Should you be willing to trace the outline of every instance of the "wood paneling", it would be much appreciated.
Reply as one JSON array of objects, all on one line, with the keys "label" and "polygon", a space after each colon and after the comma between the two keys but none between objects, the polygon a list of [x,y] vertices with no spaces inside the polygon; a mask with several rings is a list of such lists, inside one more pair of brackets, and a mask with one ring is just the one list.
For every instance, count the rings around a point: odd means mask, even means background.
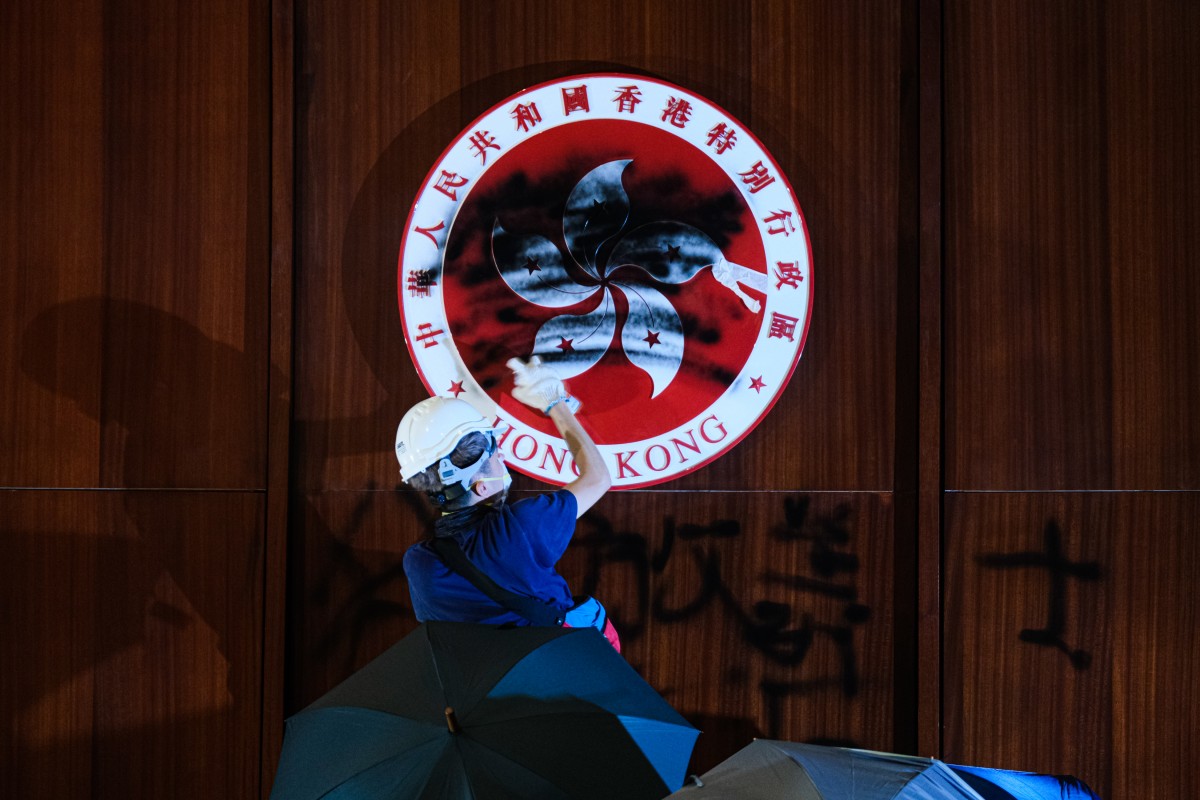
[{"label": "wood paneling", "polygon": [[[919,280],[915,291],[900,290],[897,369],[902,375],[916,367],[916,386],[907,388],[909,400],[916,410],[906,417],[906,387],[902,378],[897,384],[897,586],[904,588],[906,579],[918,583],[912,595],[915,639],[910,668],[916,671],[913,698],[915,729],[908,732],[916,746],[912,753],[942,753],[941,657],[943,433],[943,146],[943,21],[941,0],[922,0],[916,8],[906,5],[906,31],[916,39],[917,59],[916,88],[902,94],[917,109],[916,208],[902,217],[909,222],[914,214],[920,227],[916,243]],[[910,572],[905,569],[904,486],[914,486],[915,559]],[[897,595],[897,620],[904,620],[904,597]],[[909,304],[915,296],[917,324],[904,322],[914,314]],[[903,676],[903,652],[898,653],[898,678]],[[897,630],[897,641],[905,642],[903,630]],[[898,746],[902,746],[903,734],[897,733]],[[915,464],[915,475],[904,475]],[[905,240],[907,228],[901,228],[901,240]],[[904,697],[898,681],[897,695]]]},{"label": "wood paneling", "polygon": [[304,444],[297,454],[300,480],[306,491],[363,487],[394,476],[386,451],[399,416],[424,394],[403,343],[395,300],[395,267],[404,220],[427,170],[462,127],[500,100],[539,81],[587,70],[647,72],[698,90],[744,119],[784,167],[804,208],[814,244],[815,304],[806,353],[775,411],[736,449],[708,468],[671,485],[678,489],[890,489],[893,458],[894,333],[898,252],[899,14],[877,4],[737,3],[711,6],[631,1],[605,4],[507,3],[443,4],[434,16],[413,5],[359,5],[350,13],[316,2],[298,6],[299,58],[306,90],[301,98],[298,178],[301,188],[297,298],[297,412]]},{"label": "wood paneling", "polygon": [[[798,740],[820,740],[887,749],[893,737],[893,639],[891,505],[888,495],[856,494],[627,492],[609,494],[581,521],[561,568],[576,593],[592,593],[606,604],[618,628],[626,659],[687,718],[704,731],[692,767],[705,770],[758,736]],[[433,513],[419,494],[403,492],[336,492],[312,496],[302,517],[304,573],[298,579],[293,618],[300,621],[290,658],[295,671],[291,712],[313,701],[415,627],[401,562],[405,549],[427,534]]]},{"label": "wood paneling", "polygon": [[[297,485],[309,489],[325,485],[362,487],[372,481],[391,481],[396,474],[383,455],[402,413],[425,395],[402,340],[396,296],[396,262],[408,207],[418,185],[459,124],[457,104],[442,102],[459,88],[458,70],[447,68],[457,54],[457,4],[356,4],[352,10],[329,4],[297,3],[297,228],[295,380]],[[399,137],[404,130],[437,131],[414,137]]]},{"label": "wood paneling", "polygon": [[1178,79],[1197,68],[1192,38],[1199,22],[1197,9],[1180,3],[1147,2],[1108,8],[1085,2],[994,6],[953,2],[946,13],[946,379],[947,487],[963,489],[1197,488],[1200,471],[1200,434],[1192,407],[1200,391],[1200,286],[1187,262],[1200,234],[1196,187],[1200,180],[1193,142],[1200,97],[1195,83]]},{"label": "wood paneling", "polygon": [[2,169],[6,212],[4,295],[17,313],[5,316],[3,362],[17,378],[5,396],[0,481],[10,486],[263,487],[265,454],[268,245],[269,51],[266,7],[224,2],[184,10],[116,1],[46,9],[38,4],[6,4],[5,133],[13,148]]},{"label": "wood paneling", "polygon": [[5,753],[0,792],[5,797],[39,798],[94,797],[157,798],[252,797],[258,793],[261,679],[263,497],[255,494],[216,492],[0,491],[6,556],[0,566],[1,674],[5,675],[0,700],[0,750]]},{"label": "wood paneling", "polygon": [[[6,309],[0,316],[0,368],[5,376],[0,401],[0,486],[93,486],[99,478],[100,365],[103,342],[95,328],[85,340],[73,340],[68,317],[43,318],[44,311],[81,297],[95,297],[103,292],[104,220],[104,138],[102,14],[98,3],[6,2],[0,8],[0,140],[6,144],[0,168],[0,293]],[[77,355],[60,361],[54,357],[68,341]]]},{"label": "wood paneling", "polygon": [[946,484],[948,488],[1106,488],[1113,484],[1110,266],[1104,171],[1106,148],[1104,18],[1097,6],[1089,3],[1020,3],[1005,7],[948,2],[945,28],[946,224]]},{"label": "wood paneling", "polygon": [[[259,793],[264,686],[279,686],[281,677],[263,674],[264,499],[268,416],[273,414],[287,434],[287,414],[269,390],[271,49],[269,4],[221,2],[186,8],[118,2],[4,3],[1,13],[0,117],[7,156],[0,162],[1,295],[7,312],[0,323],[0,486],[49,488],[0,495],[0,527],[7,555],[3,567],[4,681],[1,794],[16,797],[250,797]],[[171,491],[180,488],[240,490],[232,493]]]},{"label": "wood paneling", "polygon": [[[526,86],[579,71],[631,71],[693,88],[742,119],[778,161],[796,192],[813,242],[815,303],[805,353],[778,405],[740,445],[704,470],[652,490],[611,494],[584,520],[562,567],[574,585],[605,598],[623,631],[627,658],[703,731],[692,766],[702,770],[758,735],[912,750],[964,763],[1077,774],[1106,797],[1185,795],[1197,743],[1197,606],[1192,600],[1200,490],[1200,284],[1190,258],[1200,247],[1198,6],[1176,0],[1047,3],[613,0],[580,4],[533,0],[339,4],[282,0],[167,8],[134,0],[41,4],[20,0],[0,5],[0,261],[0,487],[0,528],[8,557],[0,567],[4,796],[247,797],[268,791],[283,720],[415,627],[399,559],[431,522],[423,499],[396,486],[390,439],[401,413],[425,395],[403,342],[396,304],[396,260],[409,206],[443,147],[480,113]],[[1038,561],[1056,541],[1070,566],[1057,583]]]},{"label": "wood paneling", "polygon": [[293,339],[295,154],[294,149],[294,18],[292,0],[272,0],[270,71],[271,81],[271,210],[270,358],[266,493],[265,503],[266,525],[264,538],[263,683],[260,753],[261,796],[268,798],[283,741],[286,658],[286,616],[288,517],[291,485],[291,397]]},{"label": "wood paneling", "polygon": [[1121,488],[1200,489],[1200,416],[1194,412],[1200,393],[1200,282],[1193,255],[1200,250],[1200,159],[1195,142],[1200,128],[1200,85],[1185,76],[1200,74],[1200,57],[1194,44],[1200,33],[1200,5],[1167,1],[1115,5],[1107,11],[1105,55],[1109,67],[1106,99],[1108,228],[1111,232],[1114,484]]},{"label": "wood paneling", "polygon": [[102,411],[102,486],[263,488],[265,477],[269,247],[269,75],[263,55],[269,51],[269,5],[229,2],[173,7],[133,1],[106,3],[104,33],[105,183],[105,297]]},{"label": "wood paneling", "polygon": [[[1076,774],[1106,797],[1186,795],[1189,778],[1179,764],[1195,756],[1198,722],[1189,688],[1199,646],[1188,578],[1196,571],[1195,521],[1200,460],[1200,436],[1193,409],[1200,394],[1200,286],[1188,258],[1200,236],[1200,168],[1194,143],[1200,104],[1195,82],[1181,78],[1196,72],[1200,10],[1188,3],[1147,1],[1120,5],[1015,3],[1001,7],[954,1],[945,5],[944,480],[947,494],[943,690],[946,758],[960,762]],[[1061,540],[1063,557],[1099,568],[1096,582],[1037,566],[1049,538]],[[1003,559],[1025,551],[1030,564],[1021,569]]]},{"label": "wood paneling", "polygon": [[946,613],[946,757],[949,761],[1076,775],[1104,797],[1160,797],[1186,793],[1189,754],[1196,753],[1200,703],[1191,677],[1200,662],[1200,614],[1191,588],[1200,565],[1197,522],[1200,500],[1194,493],[972,493],[951,495],[947,502]]}]

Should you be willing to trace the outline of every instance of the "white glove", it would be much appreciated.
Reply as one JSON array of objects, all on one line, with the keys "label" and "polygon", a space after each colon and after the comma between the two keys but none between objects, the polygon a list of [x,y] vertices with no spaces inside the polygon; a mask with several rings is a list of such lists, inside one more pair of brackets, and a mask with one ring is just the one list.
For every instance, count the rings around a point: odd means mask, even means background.
[{"label": "white glove", "polygon": [[540,357],[534,355],[526,363],[517,358],[511,358],[506,365],[513,371],[514,379],[513,397],[519,401],[544,413],[548,413],[553,406],[561,402],[566,402],[573,412],[579,408],[579,402],[568,394],[562,379],[549,367],[542,364]]}]

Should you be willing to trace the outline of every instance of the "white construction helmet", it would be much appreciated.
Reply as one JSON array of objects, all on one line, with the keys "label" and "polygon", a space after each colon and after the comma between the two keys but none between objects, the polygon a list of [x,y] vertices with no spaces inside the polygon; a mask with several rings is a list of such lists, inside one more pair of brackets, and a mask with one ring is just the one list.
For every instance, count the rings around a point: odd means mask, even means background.
[{"label": "white construction helmet", "polygon": [[[402,478],[407,481],[417,474],[445,459],[452,453],[460,440],[472,432],[491,433],[492,425],[468,402],[455,398],[433,397],[422,401],[410,409],[401,420],[396,433],[395,448]],[[462,477],[457,475],[444,475],[444,479]]]}]

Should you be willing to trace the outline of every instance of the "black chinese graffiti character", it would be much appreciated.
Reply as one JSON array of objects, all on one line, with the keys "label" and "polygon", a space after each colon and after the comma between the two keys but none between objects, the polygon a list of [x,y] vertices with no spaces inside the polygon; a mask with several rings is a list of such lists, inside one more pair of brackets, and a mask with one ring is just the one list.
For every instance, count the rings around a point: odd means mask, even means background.
[{"label": "black chinese graffiti character", "polygon": [[1041,646],[1055,647],[1065,653],[1076,670],[1086,670],[1091,664],[1091,654],[1082,649],[1071,649],[1062,637],[1066,627],[1066,582],[1069,577],[1085,581],[1096,581],[1102,576],[1097,562],[1073,562],[1063,556],[1060,528],[1055,520],[1049,520],[1043,532],[1044,552],[1029,551],[1006,554],[991,553],[978,556],[978,562],[985,567],[1004,569],[1035,567],[1046,569],[1049,574],[1049,591],[1046,627],[1038,629],[1023,629],[1019,635],[1020,640]]}]

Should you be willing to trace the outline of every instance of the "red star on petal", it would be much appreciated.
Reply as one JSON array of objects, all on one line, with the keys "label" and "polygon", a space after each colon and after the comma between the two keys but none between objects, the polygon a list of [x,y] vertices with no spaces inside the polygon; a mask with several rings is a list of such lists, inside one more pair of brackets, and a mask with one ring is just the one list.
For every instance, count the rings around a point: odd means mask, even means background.
[{"label": "red star on petal", "polygon": [[457,398],[464,390],[462,381],[452,381],[449,389],[447,390],[451,393]]},{"label": "red star on petal", "polygon": [[766,385],[762,380],[762,376],[755,377],[757,378],[752,378],[749,388],[755,389],[756,393],[761,393],[761,391]]},{"label": "red star on petal", "polygon": [[643,341],[646,341],[651,348],[656,344],[660,344],[659,333],[648,330],[647,336],[643,338]]},{"label": "red star on petal", "polygon": [[564,352],[570,352],[574,350],[573,345],[573,339],[567,339],[564,337],[560,337],[561,341],[556,347]]}]

